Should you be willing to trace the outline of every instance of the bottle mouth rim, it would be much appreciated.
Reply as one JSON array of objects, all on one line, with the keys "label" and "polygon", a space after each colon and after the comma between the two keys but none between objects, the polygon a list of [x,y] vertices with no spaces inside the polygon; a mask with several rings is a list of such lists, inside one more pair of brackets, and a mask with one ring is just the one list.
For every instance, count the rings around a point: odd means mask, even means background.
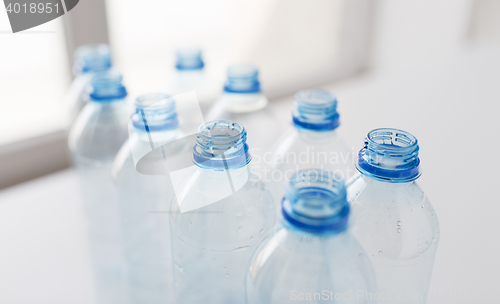
[{"label": "bottle mouth rim", "polygon": [[137,110],[142,109],[162,109],[166,108],[171,109],[169,108],[175,109],[175,101],[171,95],[164,93],[147,93],[149,94],[144,94],[137,97],[134,103]]},{"label": "bottle mouth rim", "polygon": [[[382,151],[393,152],[398,152],[403,153],[407,151],[410,152],[418,148],[418,142],[417,138],[410,133],[403,130],[392,128],[379,128],[373,130],[369,132],[366,138],[367,144],[370,148],[375,149]],[[390,141],[390,144],[385,142]]]},{"label": "bottle mouth rim", "polygon": [[317,89],[307,89],[299,91],[295,95],[295,101],[302,104],[312,108],[325,108],[325,106],[332,105],[337,103],[337,99],[335,95],[327,90]]}]

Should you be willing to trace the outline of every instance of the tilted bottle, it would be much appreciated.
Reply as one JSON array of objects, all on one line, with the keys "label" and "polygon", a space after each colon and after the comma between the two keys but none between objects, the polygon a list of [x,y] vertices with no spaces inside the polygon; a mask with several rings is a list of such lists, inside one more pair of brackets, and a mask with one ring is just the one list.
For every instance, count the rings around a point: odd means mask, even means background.
[{"label": "tilted bottle", "polygon": [[416,181],[420,174],[419,146],[416,138],[410,133],[396,129],[385,128],[372,130],[366,137],[364,147],[360,150],[357,165],[360,174],[348,182],[347,188],[353,216],[352,231],[366,251],[370,258],[376,273],[380,290],[385,296],[380,303],[417,303],[425,303],[439,240],[439,224],[434,210],[428,199]]},{"label": "tilted bottle", "polygon": [[[207,76],[205,69],[205,63],[203,59],[201,49],[194,47],[188,47],[186,48],[179,48],[176,52],[176,58],[175,71],[174,73],[167,83],[167,92],[173,96],[193,90],[196,91],[197,96],[202,113],[206,114],[216,98],[218,93],[217,85]],[[189,120],[189,117],[184,118]]]},{"label": "tilted bottle", "polygon": [[167,94],[147,94],[137,98],[135,102],[136,114],[132,116],[129,126],[130,133],[129,138],[123,145],[116,157],[113,168],[113,176],[117,189],[122,229],[122,236],[128,272],[128,286],[131,303],[168,303],[173,301],[173,291],[170,229],[169,224],[170,212],[170,202],[174,196],[173,188],[168,172],[170,163],[178,161],[178,154],[186,153],[192,149],[179,140],[184,136],[180,126],[180,119],[177,114],[175,101]]},{"label": "tilted bottle", "polygon": [[99,303],[126,303],[125,279],[125,269],[122,251],[119,211],[111,174],[112,163],[116,154],[128,136],[127,125],[129,118],[125,101],[127,94],[126,90],[122,83],[122,77],[118,72],[108,71],[94,76],[91,81],[92,89],[87,102],[71,128],[68,141],[69,147],[80,185],[80,193],[87,223],[88,237],[91,256],[94,269],[97,293]]},{"label": "tilted bottle", "polygon": [[294,108],[292,115],[292,126],[279,140],[273,148],[271,157],[266,158],[266,162],[270,162],[269,166],[264,175],[263,180],[267,182],[277,202],[284,196],[284,189],[289,180],[297,171],[312,168],[331,171],[346,180],[353,176],[356,171],[351,151],[339,135],[338,130],[340,123],[336,97],[328,91],[313,89],[300,91],[295,95]]},{"label": "tilted bottle", "polygon": [[259,73],[256,66],[249,64],[240,64],[231,66],[227,69],[227,78],[224,88],[224,92],[209,112],[207,121],[219,119],[228,119],[242,124],[247,132],[249,137],[248,142],[253,159],[252,171],[260,178],[265,167],[264,157],[281,134],[282,129],[274,112],[270,106],[268,100],[262,92],[259,80]]},{"label": "tilted bottle", "polygon": [[75,78],[72,83],[67,96],[66,99],[69,115],[69,120],[72,124],[85,104],[84,98],[89,94],[85,90],[88,90],[92,76],[96,73],[106,71],[112,67],[110,47],[106,44],[89,44],[78,47],[74,54],[74,64],[73,71]]},{"label": "tilted bottle", "polygon": [[246,277],[246,286],[247,304],[279,303],[321,303],[325,302],[346,303],[366,303],[371,301],[377,284],[369,260],[362,248],[349,231],[348,226],[349,209],[344,184],[340,177],[332,172],[315,169],[309,169],[297,172],[286,187],[286,194],[282,202],[282,210],[283,216],[280,224],[267,236],[254,253]]},{"label": "tilted bottle", "polygon": [[244,282],[245,272],[252,252],[268,231],[275,225],[275,213],[271,195],[260,180],[251,177],[249,163],[251,159],[246,142],[246,132],[242,125],[231,121],[221,120],[207,123],[200,128],[193,154],[194,165],[176,189],[176,198],[173,202],[171,228],[172,226],[174,270],[174,287],[177,302],[187,304],[201,303],[214,304],[224,304],[245,303]]}]

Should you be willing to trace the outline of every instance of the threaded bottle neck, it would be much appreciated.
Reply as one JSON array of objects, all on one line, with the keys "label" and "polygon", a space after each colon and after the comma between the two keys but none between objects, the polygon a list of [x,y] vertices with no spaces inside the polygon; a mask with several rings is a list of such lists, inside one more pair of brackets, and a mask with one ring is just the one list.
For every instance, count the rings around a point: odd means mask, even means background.
[{"label": "threaded bottle neck", "polygon": [[111,57],[111,52],[109,46],[106,44],[90,44],[81,46],[75,51],[74,58],[74,73],[77,74],[92,72],[99,72],[104,71],[108,69],[112,66]]},{"label": "threaded bottle neck", "polygon": [[306,129],[314,131],[329,131],[333,130],[339,126],[339,115],[337,111],[337,100],[334,95],[327,91],[315,89],[299,91],[295,96],[293,116],[293,123],[297,128]]},{"label": "threaded bottle neck", "polygon": [[243,94],[252,93],[257,93],[261,92],[260,85],[258,78],[258,70],[256,66],[249,64],[241,64],[235,65],[229,67],[227,71],[227,79],[224,87],[224,91],[228,93],[239,93]]},{"label": "threaded bottle neck", "polygon": [[112,102],[117,100],[124,99],[128,94],[125,88],[122,83],[122,77],[121,73],[111,70],[100,72],[92,76],[91,85],[91,92],[89,96],[91,101],[98,102]]},{"label": "threaded bottle neck", "polygon": [[247,138],[247,133],[243,126],[235,122],[228,120],[216,120],[205,124],[201,126],[197,135],[196,142],[193,153],[193,159],[196,165],[205,169],[220,170],[228,170],[240,168],[248,164],[251,159],[246,142]]},{"label": "threaded bottle neck", "polygon": [[179,125],[179,119],[177,114],[175,100],[169,95],[161,93],[154,93],[150,94],[146,94],[138,97],[135,102],[136,111],[136,115],[133,116],[132,121],[133,125],[137,131],[154,132],[161,132],[163,131],[177,129]]},{"label": "threaded bottle neck", "polygon": [[201,49],[197,48],[183,48],[176,51],[176,69],[180,71],[198,70],[202,70],[204,67],[204,62],[202,58],[202,53]]},{"label": "threaded bottle neck", "polygon": [[420,161],[418,156],[419,148],[417,139],[411,134],[405,131],[389,128],[383,128],[370,131],[365,140],[364,147],[360,151],[358,157],[357,167],[360,172],[365,175],[382,181],[398,183],[412,181],[419,177],[421,173],[420,166]]},{"label": "threaded bottle neck", "polygon": [[346,230],[349,213],[349,207],[346,197],[346,190],[343,182],[341,178],[332,172],[315,169],[307,169],[296,173],[291,179],[286,188],[286,193],[282,203],[282,212],[286,221],[296,228],[310,232],[319,233],[336,233]]}]

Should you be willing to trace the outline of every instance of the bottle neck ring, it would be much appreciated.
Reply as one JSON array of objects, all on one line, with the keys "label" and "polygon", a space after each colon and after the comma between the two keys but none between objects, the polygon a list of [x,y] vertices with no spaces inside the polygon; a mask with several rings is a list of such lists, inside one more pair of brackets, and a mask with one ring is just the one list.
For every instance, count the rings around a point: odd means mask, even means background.
[{"label": "bottle neck ring", "polygon": [[228,68],[227,75],[227,79],[224,86],[224,91],[227,93],[248,94],[261,92],[260,83],[258,79],[258,69],[254,65],[246,64],[242,64],[240,65],[234,65]]}]

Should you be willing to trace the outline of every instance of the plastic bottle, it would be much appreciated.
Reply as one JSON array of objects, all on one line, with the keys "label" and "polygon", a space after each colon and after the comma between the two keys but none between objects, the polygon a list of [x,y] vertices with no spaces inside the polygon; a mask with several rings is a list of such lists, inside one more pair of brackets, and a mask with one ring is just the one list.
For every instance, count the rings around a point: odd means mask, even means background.
[{"label": "plastic bottle", "polygon": [[209,112],[207,121],[219,119],[226,119],[236,121],[244,126],[249,136],[249,145],[253,159],[253,164],[252,169],[256,176],[261,177],[265,167],[264,156],[270,150],[272,146],[281,134],[281,128],[274,112],[269,105],[267,98],[262,94],[260,83],[258,79],[258,69],[254,65],[246,64],[230,66],[227,71],[227,80],[224,87],[224,91],[222,95]]},{"label": "plastic bottle", "polygon": [[247,266],[252,252],[265,235],[275,224],[274,208],[271,195],[260,180],[250,177],[249,163],[251,159],[246,142],[246,132],[242,125],[231,121],[221,120],[207,123],[200,128],[193,154],[195,165],[176,191],[176,199],[173,204],[171,225],[172,229],[174,268],[174,287],[177,302],[185,304],[204,303],[224,304],[245,303],[244,279]]},{"label": "plastic bottle", "polygon": [[69,120],[72,124],[85,104],[84,98],[89,94],[86,91],[89,87],[92,76],[96,73],[105,71],[112,67],[110,47],[106,44],[89,44],[78,47],[74,54],[74,64],[73,71],[75,78],[71,85],[70,89],[67,96],[67,104],[69,115]]},{"label": "plastic bottle", "polygon": [[89,247],[94,270],[98,303],[126,303],[125,279],[125,266],[122,251],[119,211],[111,176],[111,168],[114,157],[128,136],[127,125],[129,117],[124,99],[127,95],[126,88],[121,84],[122,77],[119,73],[112,71],[94,75],[91,82],[92,90],[87,103],[77,118],[70,131],[68,143],[75,169],[79,180],[81,197],[87,224]]},{"label": "plastic bottle", "polygon": [[200,107],[203,114],[207,114],[208,110],[215,100],[218,92],[216,84],[207,77],[205,70],[205,64],[202,55],[201,49],[193,47],[194,48],[181,48],[176,51],[176,59],[175,72],[173,76],[167,83],[167,93],[174,95],[172,96],[194,90],[196,92]]},{"label": "plastic bottle", "polygon": [[[331,171],[346,180],[353,176],[356,171],[351,151],[338,134],[338,128],[340,124],[336,97],[328,91],[313,89],[300,91],[295,95],[294,108],[292,115],[293,126],[281,137],[272,150],[271,157],[266,158],[266,162],[270,162],[269,169],[265,171],[263,180],[268,182],[276,202],[279,202],[284,195],[284,189],[289,180],[297,171],[312,168]],[[276,204],[279,209],[280,204]]]},{"label": "plastic bottle", "polygon": [[422,190],[416,182],[421,172],[418,154],[419,150],[417,139],[409,133],[401,130],[386,128],[372,130],[366,137],[364,146],[359,153],[357,168],[361,174],[352,179],[348,184],[348,199],[351,204],[353,219],[352,231],[370,257],[377,276],[380,293],[384,293],[385,297],[379,303],[402,303],[404,297],[404,303],[425,303],[429,286],[435,256],[439,240],[439,226],[437,217],[432,206]]},{"label": "plastic bottle", "polygon": [[349,206],[346,199],[346,190],[340,177],[331,172],[314,169],[309,169],[297,172],[286,187],[286,194],[282,202],[283,219],[273,232],[268,235],[253,254],[246,278],[247,304],[280,303],[321,303],[325,302],[346,303],[366,303],[373,299],[373,293],[376,288],[376,281],[368,257],[348,229]]},{"label": "plastic bottle", "polygon": [[132,118],[130,125],[130,137],[123,145],[116,157],[113,168],[113,176],[117,188],[121,214],[124,250],[128,268],[130,303],[169,303],[173,301],[173,289],[170,229],[169,224],[170,212],[170,203],[174,195],[172,184],[168,172],[169,162],[176,161],[176,155],[187,152],[187,146],[175,141],[183,137],[183,133],[179,127],[179,118],[176,112],[175,102],[168,94],[149,94],[138,97],[135,102],[136,114]]}]

